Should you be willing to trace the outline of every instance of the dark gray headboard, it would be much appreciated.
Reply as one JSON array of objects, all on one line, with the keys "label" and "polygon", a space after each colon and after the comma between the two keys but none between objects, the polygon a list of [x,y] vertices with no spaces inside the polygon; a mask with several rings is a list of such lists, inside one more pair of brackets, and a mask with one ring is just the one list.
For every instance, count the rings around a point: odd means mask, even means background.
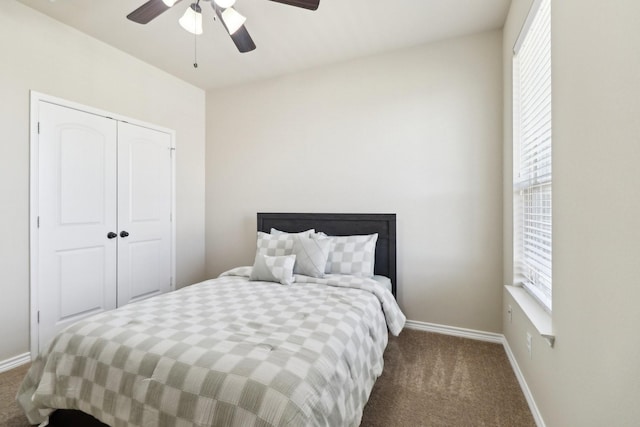
[{"label": "dark gray headboard", "polygon": [[289,232],[299,232],[312,228],[330,235],[360,235],[378,233],[375,255],[375,274],[386,276],[390,278],[392,283],[392,294],[396,296],[396,214],[362,214],[340,213],[257,213],[257,230],[268,233],[271,228]]}]

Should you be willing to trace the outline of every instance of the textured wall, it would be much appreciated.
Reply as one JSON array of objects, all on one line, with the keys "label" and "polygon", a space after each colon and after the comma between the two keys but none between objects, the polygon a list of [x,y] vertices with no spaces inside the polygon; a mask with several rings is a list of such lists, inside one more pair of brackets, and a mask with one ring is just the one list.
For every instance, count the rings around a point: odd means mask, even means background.
[{"label": "textured wall", "polygon": [[3,237],[0,241],[0,270],[3,276],[0,300],[0,362],[29,350],[29,92],[33,90],[176,130],[177,156],[176,160],[177,234],[177,285],[182,286],[204,278],[204,204],[205,92],[115,49],[11,0],[2,0],[0,4],[0,128],[2,132],[0,147],[0,229]]},{"label": "textured wall", "polygon": [[253,264],[255,249],[255,216],[257,211],[350,212],[386,212],[398,214],[398,259],[399,301],[409,319],[501,333],[502,219],[502,80],[501,31],[494,31],[370,57],[301,72],[266,81],[207,92],[207,269],[211,277],[232,266]]},{"label": "textured wall", "polygon": [[[638,192],[640,173],[640,35],[638,28],[640,1],[626,0],[605,3],[597,0],[564,0],[552,2],[553,166],[553,325],[557,338],[555,348],[549,348],[506,292],[503,311],[509,303],[515,309],[512,323],[505,315],[504,332],[547,426],[636,426],[640,417],[640,341],[638,337],[640,289],[638,285],[640,274],[640,198]],[[511,170],[511,49],[530,5],[531,0],[514,0],[504,30],[505,122],[505,219],[510,218]],[[511,282],[511,222],[505,220],[505,283]],[[525,339],[527,330],[534,335],[531,359],[526,353]]]}]

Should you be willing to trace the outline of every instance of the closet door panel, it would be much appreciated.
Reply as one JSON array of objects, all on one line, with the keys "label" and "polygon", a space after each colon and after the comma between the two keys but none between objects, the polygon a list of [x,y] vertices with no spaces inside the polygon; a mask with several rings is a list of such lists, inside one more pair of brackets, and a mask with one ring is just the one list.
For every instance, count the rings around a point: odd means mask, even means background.
[{"label": "closet door panel", "polygon": [[171,283],[171,158],[171,136],[167,133],[121,122],[118,126],[118,223],[119,228],[118,251],[118,306],[169,291]]},{"label": "closet door panel", "polygon": [[106,118],[45,102],[39,102],[40,133],[38,140],[38,214],[39,220],[38,237],[38,307],[40,318],[38,333],[38,345],[41,350],[59,330],[84,317],[114,308],[116,304],[116,260],[117,240],[107,238],[107,233],[116,231],[116,121]]}]

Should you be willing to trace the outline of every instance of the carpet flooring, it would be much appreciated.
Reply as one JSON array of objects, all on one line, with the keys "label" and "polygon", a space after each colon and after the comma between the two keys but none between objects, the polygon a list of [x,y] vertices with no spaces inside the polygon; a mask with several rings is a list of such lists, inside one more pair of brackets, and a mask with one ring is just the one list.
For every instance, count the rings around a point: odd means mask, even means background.
[{"label": "carpet flooring", "polygon": [[391,337],[384,356],[385,364],[383,373],[375,384],[363,415],[361,426],[374,427],[454,427],[501,426],[518,427],[536,427],[535,422],[502,345],[406,329],[397,338]]},{"label": "carpet flooring", "polygon": [[27,364],[0,374],[0,426],[5,427],[18,427],[29,426],[25,417],[15,401],[15,397],[20,384],[30,365]]},{"label": "carpet flooring", "polygon": [[[484,426],[535,427],[535,423],[506,355],[502,345],[406,329],[397,337],[391,337],[385,355],[385,366],[383,374],[376,382],[364,411],[361,427],[469,427]],[[7,372],[0,374],[0,427],[29,427],[28,422],[15,402],[15,395],[28,366],[23,366]],[[55,427],[88,426],[93,423],[85,421],[69,421],[64,413],[49,424]]]}]

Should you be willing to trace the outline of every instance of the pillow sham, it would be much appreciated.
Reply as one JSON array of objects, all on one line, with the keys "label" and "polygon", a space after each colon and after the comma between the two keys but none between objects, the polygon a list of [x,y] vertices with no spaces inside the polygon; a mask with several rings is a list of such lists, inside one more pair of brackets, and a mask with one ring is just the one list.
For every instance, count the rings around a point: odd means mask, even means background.
[{"label": "pillow sham", "polygon": [[[375,251],[378,233],[368,235],[334,236],[327,236],[331,241],[328,259],[326,264],[325,273],[336,274],[346,274],[364,277],[372,277],[374,273]],[[325,233],[317,233],[314,238],[319,239]]]},{"label": "pillow sham", "polygon": [[310,238],[302,235],[294,237],[292,252],[296,257],[296,262],[294,266],[294,273],[319,278],[323,277],[328,259],[331,242],[329,238]]},{"label": "pillow sham", "polygon": [[278,230],[279,229],[271,228],[269,234],[276,236],[285,235],[294,236],[298,236],[303,235],[307,237],[309,237],[313,234],[315,234],[315,229],[310,229],[305,231],[294,233],[287,232]]},{"label": "pillow sham", "polygon": [[252,281],[262,281],[275,282],[284,285],[291,285],[294,280],[293,273],[296,257],[295,255],[279,256],[271,256],[260,254],[259,251],[256,255],[254,263],[249,280]]},{"label": "pillow sham", "polygon": [[294,241],[293,236],[286,234],[275,235],[262,232],[257,232],[257,253],[270,256],[278,256],[291,255]]}]

